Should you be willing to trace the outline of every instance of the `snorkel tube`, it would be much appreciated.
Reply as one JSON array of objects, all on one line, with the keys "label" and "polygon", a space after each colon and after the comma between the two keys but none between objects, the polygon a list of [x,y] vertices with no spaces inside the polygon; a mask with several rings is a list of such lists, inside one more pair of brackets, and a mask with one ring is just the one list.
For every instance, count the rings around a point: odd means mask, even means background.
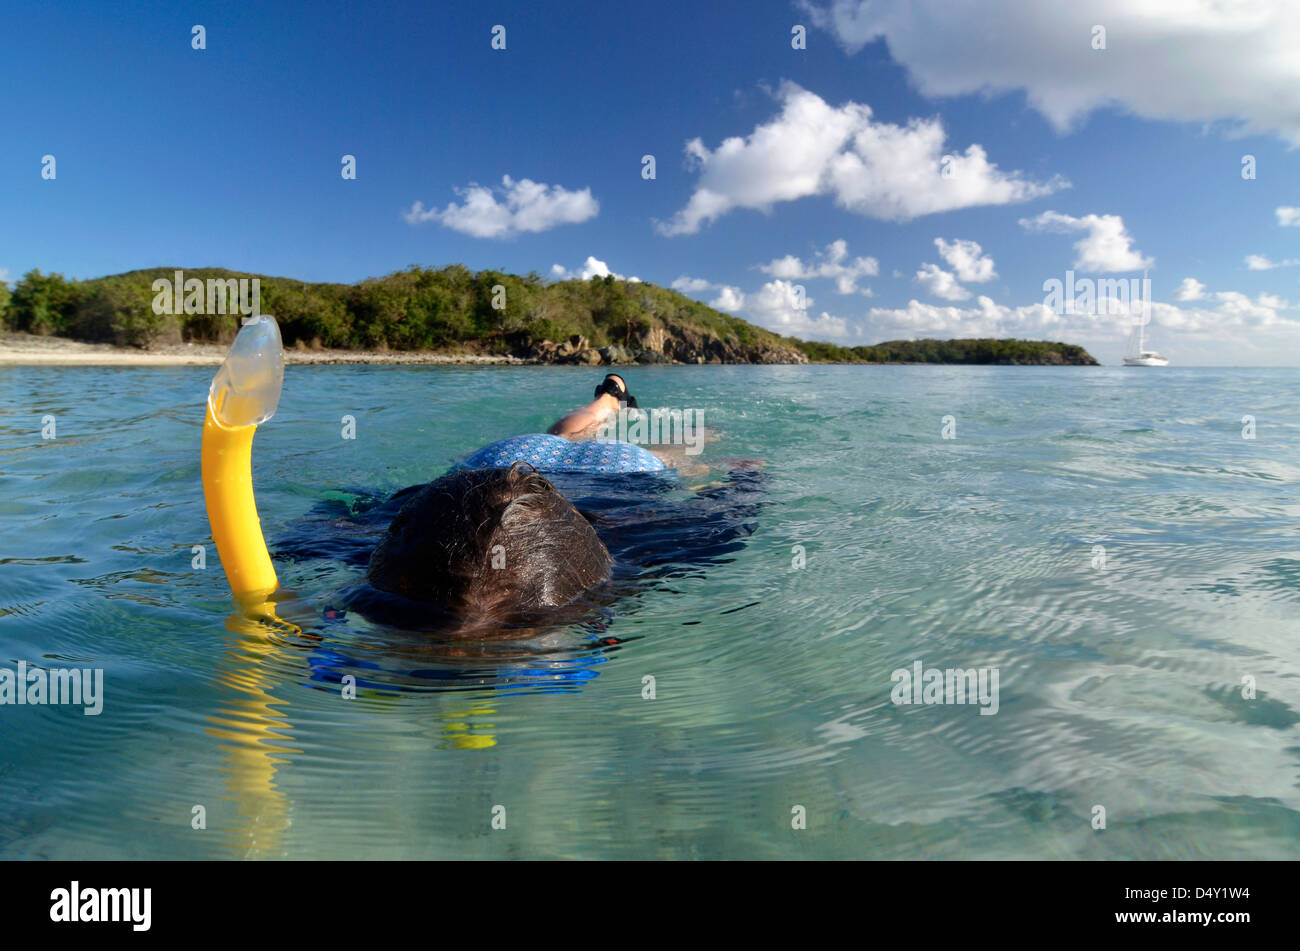
[{"label": "snorkel tube", "polygon": [[257,426],[271,418],[277,409],[283,381],[284,357],[280,332],[273,317],[262,315],[250,319],[241,329],[210,387],[201,450],[201,473],[206,505],[214,542],[234,596],[246,606],[264,604],[279,584],[266,546],[254,500],[251,475],[251,448]]}]

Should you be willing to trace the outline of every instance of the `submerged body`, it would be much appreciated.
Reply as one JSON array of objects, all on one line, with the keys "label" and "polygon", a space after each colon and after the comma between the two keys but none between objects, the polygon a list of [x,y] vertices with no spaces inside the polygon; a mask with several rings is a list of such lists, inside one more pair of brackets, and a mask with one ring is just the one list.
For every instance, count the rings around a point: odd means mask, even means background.
[{"label": "submerged body", "polygon": [[349,500],[324,501],[275,545],[277,561],[326,557],[367,569],[366,580],[346,590],[343,603],[374,621],[397,628],[460,639],[519,638],[586,618],[661,578],[696,573],[705,566],[725,563],[755,530],[768,476],[753,463],[738,464],[721,483],[691,493],[666,471],[533,473],[524,465],[494,470],[457,468],[431,483],[409,487],[383,499],[360,491]]}]

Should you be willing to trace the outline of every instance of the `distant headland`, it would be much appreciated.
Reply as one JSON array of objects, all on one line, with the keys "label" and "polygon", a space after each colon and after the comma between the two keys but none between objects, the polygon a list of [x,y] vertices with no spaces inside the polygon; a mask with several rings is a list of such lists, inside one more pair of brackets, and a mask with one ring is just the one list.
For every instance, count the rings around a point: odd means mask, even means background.
[{"label": "distant headland", "polygon": [[[1098,365],[1084,348],[1064,343],[1010,339],[907,340],[852,347],[782,336],[656,285],[604,277],[550,282],[535,272],[521,276],[454,265],[437,270],[417,267],[352,284],[315,283],[211,268],[139,270],[90,280],[68,280],[57,274],[27,273],[10,289],[0,283],[0,329],[11,332],[0,345],[0,363],[216,363],[240,326],[240,314],[269,313],[277,317],[291,363],[530,363],[578,365],[884,363],[1042,365]],[[123,359],[108,359],[117,350]]]}]

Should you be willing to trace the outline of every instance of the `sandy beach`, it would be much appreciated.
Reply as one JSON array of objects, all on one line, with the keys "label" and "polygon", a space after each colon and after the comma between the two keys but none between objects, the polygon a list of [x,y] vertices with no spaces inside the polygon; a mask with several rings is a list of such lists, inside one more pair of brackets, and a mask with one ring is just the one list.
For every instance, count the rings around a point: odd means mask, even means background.
[{"label": "sandy beach", "polygon": [[[222,362],[229,348],[225,345],[192,343],[157,347],[147,350],[18,333],[0,333],[0,365],[165,367],[178,366],[216,366]],[[449,365],[516,365],[528,362],[514,356],[490,356],[419,351],[381,352],[299,349],[287,347],[285,351],[286,363],[291,365],[314,364],[426,364]]]}]

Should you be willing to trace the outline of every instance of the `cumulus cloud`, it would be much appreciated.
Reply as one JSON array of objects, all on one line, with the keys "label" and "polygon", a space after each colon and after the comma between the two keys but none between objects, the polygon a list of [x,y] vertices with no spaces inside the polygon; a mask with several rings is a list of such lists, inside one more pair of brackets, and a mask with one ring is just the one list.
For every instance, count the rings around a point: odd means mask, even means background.
[{"label": "cumulus cloud", "polygon": [[714,300],[710,302],[709,306],[715,309],[727,311],[736,311],[744,307],[745,295],[736,287],[724,285],[719,289],[720,293]]},{"label": "cumulus cloud", "polygon": [[983,283],[997,277],[993,259],[983,253],[981,246],[976,241],[957,239],[950,243],[941,238],[936,238],[934,242],[942,259],[953,269],[958,280],[966,282]]},{"label": "cumulus cloud", "polygon": [[738,287],[713,282],[700,278],[683,275],[672,282],[671,287],[684,294],[699,295],[709,291],[717,291],[717,296],[708,304],[715,309],[729,311],[737,311],[744,306],[745,296]]},{"label": "cumulus cloud", "polygon": [[844,319],[825,312],[816,317],[810,316],[814,299],[801,293],[791,281],[777,279],[766,283],[759,292],[751,296],[747,314],[754,323],[780,334],[815,339],[844,341],[860,336],[860,330]]},{"label": "cumulus cloud", "polygon": [[465,189],[455,189],[463,203],[450,202],[442,211],[435,208],[426,209],[418,200],[404,215],[406,221],[413,225],[432,220],[454,230],[479,238],[504,238],[527,232],[532,233],[545,231],[560,225],[580,223],[596,216],[600,206],[588,188],[571,192],[560,185],[548,185],[527,179],[515,180],[508,175],[503,177],[501,188],[495,189],[472,183]]},{"label": "cumulus cloud", "polygon": [[1198,301],[1204,299],[1206,286],[1194,278],[1186,277],[1171,294],[1174,300],[1182,302]]},{"label": "cumulus cloud", "polygon": [[576,270],[570,270],[557,263],[552,265],[551,271],[553,277],[557,280],[566,280],[571,279],[588,280],[594,277],[602,277],[611,276],[618,280],[638,284],[641,280],[637,277],[626,277],[611,271],[605,262],[597,259],[593,256],[588,256],[582,267]]},{"label": "cumulus cloud", "polygon": [[671,287],[676,290],[682,293],[700,293],[712,289],[715,285],[711,282],[701,278],[695,278],[683,275],[672,282]]},{"label": "cumulus cloud", "polygon": [[1073,267],[1088,272],[1120,272],[1138,270],[1151,266],[1153,260],[1142,256],[1132,245],[1133,239],[1127,232],[1120,216],[1090,214],[1080,218],[1052,211],[1047,211],[1032,219],[1020,219],[1020,225],[1028,231],[1060,232],[1067,233],[1079,231],[1085,232],[1084,238],[1074,244],[1077,254]]},{"label": "cumulus cloud", "polygon": [[0,266],[0,283],[7,283],[9,278],[9,269]]},{"label": "cumulus cloud", "polygon": [[991,256],[984,255],[981,247],[976,241],[957,239],[950,243],[941,238],[936,238],[934,242],[942,259],[953,269],[952,273],[932,263],[924,263],[916,273],[914,281],[923,285],[931,295],[952,301],[968,300],[971,296],[970,291],[963,287],[959,281],[986,282],[997,276]]},{"label": "cumulus cloud", "polygon": [[917,271],[914,280],[926,287],[931,294],[946,300],[956,301],[969,299],[972,294],[958,283],[954,274],[944,270],[932,263],[926,263]]},{"label": "cumulus cloud", "polygon": [[[847,241],[840,239],[827,245],[822,251],[816,252],[816,261],[807,263],[791,254],[759,266],[760,270],[778,279],[799,280],[822,278],[835,280],[839,294],[851,294],[857,291],[857,280],[864,276],[876,276],[879,272],[879,262],[873,257],[858,257],[848,262]],[[868,289],[863,291],[866,296],[870,296],[872,292]]]},{"label": "cumulus cloud", "polygon": [[997,304],[986,296],[980,295],[973,306],[963,307],[929,304],[913,299],[901,308],[872,308],[868,315],[874,335],[881,338],[1022,336],[1059,336],[1068,321],[1042,303],[1013,308]]},{"label": "cumulus cloud", "polygon": [[[1288,307],[1287,303],[1271,295],[1260,295],[1253,300],[1243,293],[1233,291],[1217,292],[1214,296],[1220,303],[1216,310],[1181,310],[1171,307],[1164,310],[1162,324],[1195,333],[1213,332],[1222,329],[1248,329],[1253,327],[1266,328],[1276,324],[1283,319],[1278,311]],[[1163,313],[1156,309],[1155,314]]]},{"label": "cumulus cloud", "polygon": [[[1039,0],[989,0],[976,4],[955,4],[948,0],[799,0],[815,25],[830,32],[850,54],[874,41],[883,39],[892,58],[905,68],[920,92],[927,97],[1024,92],[1029,103],[1062,132],[1075,128],[1093,109],[1114,104],[1145,118],[1199,122],[1222,120],[1232,123],[1235,131],[1275,133],[1293,145],[1300,145],[1300,112],[1295,107],[1295,91],[1300,85],[1300,5],[1291,0],[1201,0],[1180,3],[1173,0],[1091,0],[1087,3],[1044,3]],[[1093,49],[1093,26],[1106,26],[1106,50]]]},{"label": "cumulus cloud", "polygon": [[1252,254],[1245,257],[1245,263],[1248,269],[1254,271],[1261,271],[1300,265],[1300,259],[1287,259],[1280,261],[1273,261],[1265,255],[1258,255]]},{"label": "cumulus cloud", "polygon": [[[748,296],[747,318],[779,333],[851,344],[891,339],[997,337],[1062,340],[1093,347],[1116,348],[1124,344],[1135,327],[1137,312],[1130,306],[1110,306],[1109,300],[1098,300],[1092,312],[1063,312],[1045,301],[1015,306],[1000,305],[984,294],[967,304],[935,304],[913,299],[901,307],[872,307],[865,313],[846,318],[813,309],[811,298],[800,303],[794,284],[780,279],[767,283],[760,292]],[[1245,341],[1235,352],[1251,351],[1250,341],[1263,341],[1258,357],[1287,353],[1300,331],[1300,308],[1276,296],[1263,293],[1255,297],[1232,291],[1207,294],[1198,282],[1203,298],[1191,306],[1153,300],[1149,313],[1163,341],[1168,333],[1177,333],[1182,344],[1176,348],[1183,355],[1218,361],[1226,355],[1224,340]]]},{"label": "cumulus cloud", "polygon": [[1300,226],[1300,207],[1283,206],[1279,206],[1276,211],[1279,226]]},{"label": "cumulus cloud", "polygon": [[946,134],[939,119],[913,119],[905,126],[873,121],[870,106],[852,102],[837,107],[788,80],[777,90],[781,113],[746,136],[728,138],[712,151],[698,137],[686,143],[688,161],[700,171],[698,186],[685,207],[657,228],[664,235],[693,234],[735,208],[767,210],[776,204],[816,195],[829,195],[840,207],[869,217],[897,221],[960,208],[1021,202],[1050,193],[1068,184],[1058,177],[1046,183],[1029,182],[1020,172],[1002,172],[979,145],[973,143],[963,152],[945,151]]},{"label": "cumulus cloud", "polygon": [[[970,306],[936,305],[913,300],[901,308],[872,308],[868,315],[872,338],[911,337],[1022,337],[1104,343],[1113,343],[1130,333],[1135,323],[1132,314],[1099,303],[1096,314],[1062,314],[1043,303],[1015,306],[999,305],[983,294]],[[1293,311],[1293,305],[1267,293],[1253,299],[1239,292],[1221,292],[1212,296],[1217,305],[1185,308],[1170,303],[1154,301],[1151,306],[1151,322],[1165,330],[1208,339],[1219,339],[1234,331],[1300,327],[1296,316],[1284,316],[1283,311]]]}]

